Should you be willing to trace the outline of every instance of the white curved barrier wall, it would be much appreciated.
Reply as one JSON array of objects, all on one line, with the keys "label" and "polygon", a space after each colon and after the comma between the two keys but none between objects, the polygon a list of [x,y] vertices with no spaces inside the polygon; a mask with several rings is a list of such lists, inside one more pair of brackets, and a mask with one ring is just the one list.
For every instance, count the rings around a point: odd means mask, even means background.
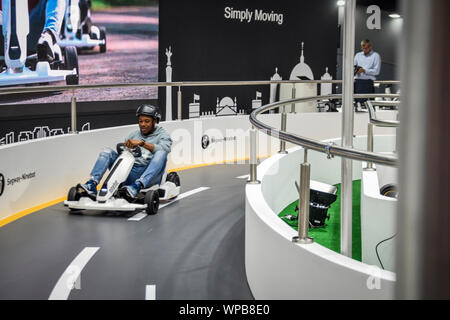
[{"label": "white curved barrier wall", "polygon": [[[125,126],[70,134],[0,146],[0,174],[4,181],[4,190],[0,197],[0,226],[1,220],[29,209],[52,202],[63,200],[69,188],[77,183],[86,181],[98,155],[105,147],[114,148],[120,142],[132,131],[138,129],[137,125]],[[168,169],[177,169],[204,164],[221,163],[228,161],[244,162],[248,155],[248,136],[249,122],[247,116],[228,118],[210,118],[199,120],[193,120],[166,122],[160,123],[170,134],[173,140],[172,150],[168,159]],[[266,156],[270,154],[272,148],[276,148],[277,142],[262,134],[263,141],[260,156]],[[202,149],[202,138],[206,134],[210,142],[206,149]]]},{"label": "white curved barrier wall", "polygon": [[[100,151],[107,146],[113,148],[131,131],[137,129],[137,125],[126,126],[82,132],[78,134],[69,134],[0,146],[0,177],[4,182],[4,189],[0,197],[0,225],[7,219],[55,202],[62,201],[70,187],[87,179],[90,171]],[[178,169],[207,164],[222,163],[226,161],[244,163],[249,155],[248,131],[251,127],[247,116],[227,116],[168,122],[162,122],[161,125],[168,130],[174,142],[169,156],[168,169]],[[288,131],[313,138],[322,139],[339,136],[341,131],[341,113],[311,113],[307,114],[288,114]],[[266,157],[277,152],[279,148],[279,140],[268,137],[265,133],[259,133],[259,157]],[[367,129],[368,114],[355,114],[355,134],[365,134]],[[261,119],[273,127],[280,127],[280,114],[262,115]],[[206,149],[202,149],[202,138],[206,134],[211,142]],[[387,118],[394,119],[396,113],[386,111]]]},{"label": "white curved barrier wall", "polygon": [[[354,260],[334,252],[316,243],[308,245],[293,244],[291,240],[298,233],[276,216],[280,211],[299,197],[294,182],[299,181],[300,171],[299,165],[303,160],[303,149],[298,147],[290,150],[288,155],[276,155],[263,162],[258,168],[258,177],[261,181],[261,185],[246,185],[246,273],[251,290],[256,299],[392,299],[396,274]],[[311,165],[311,179],[330,184],[340,183],[340,158],[328,159],[324,154],[308,151],[308,161]],[[376,136],[375,152],[392,151],[395,147],[395,139],[391,136]],[[360,179],[362,172],[361,162],[353,161],[353,179]],[[354,143],[356,148],[365,149],[366,137],[356,137]],[[339,138],[332,142],[339,143]]]},{"label": "white curved barrier wall", "polygon": [[397,169],[388,167],[374,165],[377,171],[364,171],[363,174],[361,188],[361,232],[364,236],[362,238],[362,261],[367,264],[376,265],[390,271],[395,271],[395,238],[389,239],[395,235],[397,228],[397,199],[383,196],[380,193],[380,188],[387,184],[396,184],[397,180],[396,173]]}]

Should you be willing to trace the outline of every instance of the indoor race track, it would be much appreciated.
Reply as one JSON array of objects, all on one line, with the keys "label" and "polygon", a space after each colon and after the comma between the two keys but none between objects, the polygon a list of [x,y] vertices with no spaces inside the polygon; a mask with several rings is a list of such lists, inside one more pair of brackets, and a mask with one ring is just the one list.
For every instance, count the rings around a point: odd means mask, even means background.
[{"label": "indoor race track", "polygon": [[182,189],[179,199],[160,209],[157,215],[149,216],[130,214],[85,212],[79,215],[68,214],[68,208],[60,203],[24,217],[0,228],[0,299],[135,299],[139,300],[164,299],[253,299],[245,277],[244,254],[244,231],[245,187],[246,179],[241,178],[248,173],[248,165],[231,165],[211,166],[179,171]]}]

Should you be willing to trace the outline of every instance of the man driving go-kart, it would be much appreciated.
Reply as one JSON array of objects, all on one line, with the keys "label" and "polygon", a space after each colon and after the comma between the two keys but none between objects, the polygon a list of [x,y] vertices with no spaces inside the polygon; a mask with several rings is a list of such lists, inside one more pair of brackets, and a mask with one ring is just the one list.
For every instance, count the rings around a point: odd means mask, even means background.
[{"label": "man driving go-kart", "polygon": [[[130,149],[140,148],[142,154],[135,158],[134,164],[128,177],[121,189],[129,200],[135,200],[141,189],[147,188],[155,184],[159,184],[164,173],[168,154],[171,150],[172,141],[166,130],[156,124],[162,119],[157,107],[150,105],[143,105],[138,108],[136,112],[139,122],[139,129],[129,134],[125,141],[124,146]],[[91,172],[91,178],[84,184],[78,185],[89,194],[97,194],[97,186],[107,169],[111,169],[119,155],[114,149],[108,149],[105,151],[101,152]]]}]

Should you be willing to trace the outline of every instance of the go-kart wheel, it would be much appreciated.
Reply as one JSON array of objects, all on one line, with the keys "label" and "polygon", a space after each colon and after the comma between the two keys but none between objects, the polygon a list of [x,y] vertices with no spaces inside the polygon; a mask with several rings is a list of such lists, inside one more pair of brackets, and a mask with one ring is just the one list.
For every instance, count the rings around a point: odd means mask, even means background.
[{"label": "go-kart wheel", "polygon": [[68,201],[77,201],[79,200],[81,196],[78,191],[76,187],[71,187],[68,193]]},{"label": "go-kart wheel", "polygon": [[[77,201],[79,200],[81,196],[79,192],[78,191],[77,187],[71,187],[68,193],[68,201]],[[73,215],[78,215],[82,213],[82,210],[70,208],[69,213]]]},{"label": "go-kart wheel", "polygon": [[66,71],[67,70],[71,70],[76,69],[76,74],[74,75],[70,75],[66,77],[66,81],[67,85],[77,85],[79,82],[79,71],[78,60],[78,56],[76,48],[72,46],[69,46],[65,48],[64,57],[65,55],[65,60],[64,62]]},{"label": "go-kart wheel", "polygon": [[180,186],[180,180],[179,176],[176,172],[172,172],[168,174],[166,178],[166,181],[173,182],[177,187]]},{"label": "go-kart wheel", "polygon": [[100,53],[105,53],[107,49],[106,30],[104,27],[100,27],[100,39],[98,40],[103,40],[106,42],[98,47],[100,47]]},{"label": "go-kart wheel", "polygon": [[152,215],[156,214],[158,210],[159,206],[159,194],[157,190],[150,190],[146,193],[144,202],[148,205],[147,206],[146,210],[147,214]]}]

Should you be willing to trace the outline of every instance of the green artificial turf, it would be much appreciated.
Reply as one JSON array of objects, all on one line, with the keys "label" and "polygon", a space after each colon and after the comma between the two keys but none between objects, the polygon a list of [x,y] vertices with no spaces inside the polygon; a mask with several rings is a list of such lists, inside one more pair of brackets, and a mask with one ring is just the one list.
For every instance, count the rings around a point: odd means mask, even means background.
[{"label": "green artificial turf", "polygon": [[[309,229],[309,236],[313,237],[315,242],[326,247],[340,254],[340,184],[338,184],[337,199],[331,206],[327,213],[330,215],[330,220],[326,220],[326,226],[324,227]],[[353,181],[353,195],[352,206],[353,210],[352,237],[352,258],[361,262],[361,230],[360,207],[361,180]],[[298,201],[297,200],[285,208],[279,215],[280,218],[298,232],[298,220],[292,221],[282,217],[288,215],[298,216],[298,212],[294,211]]]}]

